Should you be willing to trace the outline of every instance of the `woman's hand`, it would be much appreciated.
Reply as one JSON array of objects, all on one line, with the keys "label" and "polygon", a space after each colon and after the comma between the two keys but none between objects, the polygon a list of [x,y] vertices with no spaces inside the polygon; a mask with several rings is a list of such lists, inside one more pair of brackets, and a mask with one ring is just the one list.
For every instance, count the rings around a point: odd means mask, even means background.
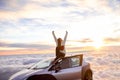
[{"label": "woman's hand", "polygon": [[51,32],[54,33],[54,31]]}]

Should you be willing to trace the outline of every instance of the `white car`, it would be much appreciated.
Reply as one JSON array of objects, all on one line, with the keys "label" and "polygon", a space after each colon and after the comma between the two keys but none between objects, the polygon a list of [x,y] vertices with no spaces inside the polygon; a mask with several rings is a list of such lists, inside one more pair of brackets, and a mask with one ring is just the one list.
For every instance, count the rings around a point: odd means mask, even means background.
[{"label": "white car", "polygon": [[41,61],[29,68],[16,73],[17,74],[12,75],[9,80],[93,80],[92,75],[92,71],[90,67],[90,64],[84,61],[83,58],[83,54],[79,54],[81,55],[77,55],[65,57],[57,60],[53,62],[53,58],[46,59],[42,61]]}]

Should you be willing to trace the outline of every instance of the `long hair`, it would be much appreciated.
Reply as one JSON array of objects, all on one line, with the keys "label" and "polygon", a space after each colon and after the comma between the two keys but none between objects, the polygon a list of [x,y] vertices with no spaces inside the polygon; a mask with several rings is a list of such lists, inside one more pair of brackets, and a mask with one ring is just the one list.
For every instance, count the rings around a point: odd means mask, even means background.
[{"label": "long hair", "polygon": [[60,38],[57,39],[58,43],[58,47],[60,47],[62,43],[62,39]]}]

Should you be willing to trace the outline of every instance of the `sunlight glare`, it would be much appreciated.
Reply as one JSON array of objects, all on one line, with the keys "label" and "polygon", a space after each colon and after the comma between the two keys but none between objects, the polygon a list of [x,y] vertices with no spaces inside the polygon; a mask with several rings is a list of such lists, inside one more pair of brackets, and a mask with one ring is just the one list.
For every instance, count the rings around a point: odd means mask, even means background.
[{"label": "sunlight glare", "polygon": [[97,49],[101,48],[103,45],[103,41],[99,39],[95,39],[97,40],[94,40],[93,46]]}]

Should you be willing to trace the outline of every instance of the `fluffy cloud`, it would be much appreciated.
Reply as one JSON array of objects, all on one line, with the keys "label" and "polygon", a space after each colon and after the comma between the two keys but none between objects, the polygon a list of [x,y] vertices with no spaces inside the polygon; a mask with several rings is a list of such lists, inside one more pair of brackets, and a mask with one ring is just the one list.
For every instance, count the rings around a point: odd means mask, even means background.
[{"label": "fluffy cloud", "polygon": [[[54,17],[56,17],[60,18],[66,16],[70,11],[70,13],[73,12],[75,13],[83,16],[84,15],[88,15],[97,13],[98,14],[105,14],[119,12],[120,7],[119,6],[119,2],[120,4],[119,0],[101,0],[103,1],[97,0],[69,0],[63,1],[65,0],[56,0],[58,1],[52,0],[47,0],[43,1],[43,0],[42,1],[36,0],[24,0],[20,1],[14,0],[9,1],[5,0],[1,0],[0,2],[1,6],[1,10],[3,11],[0,11],[1,16],[0,17],[3,18],[13,19],[16,18],[45,18],[52,17],[54,20]],[[112,4],[113,3],[115,4]]]}]

